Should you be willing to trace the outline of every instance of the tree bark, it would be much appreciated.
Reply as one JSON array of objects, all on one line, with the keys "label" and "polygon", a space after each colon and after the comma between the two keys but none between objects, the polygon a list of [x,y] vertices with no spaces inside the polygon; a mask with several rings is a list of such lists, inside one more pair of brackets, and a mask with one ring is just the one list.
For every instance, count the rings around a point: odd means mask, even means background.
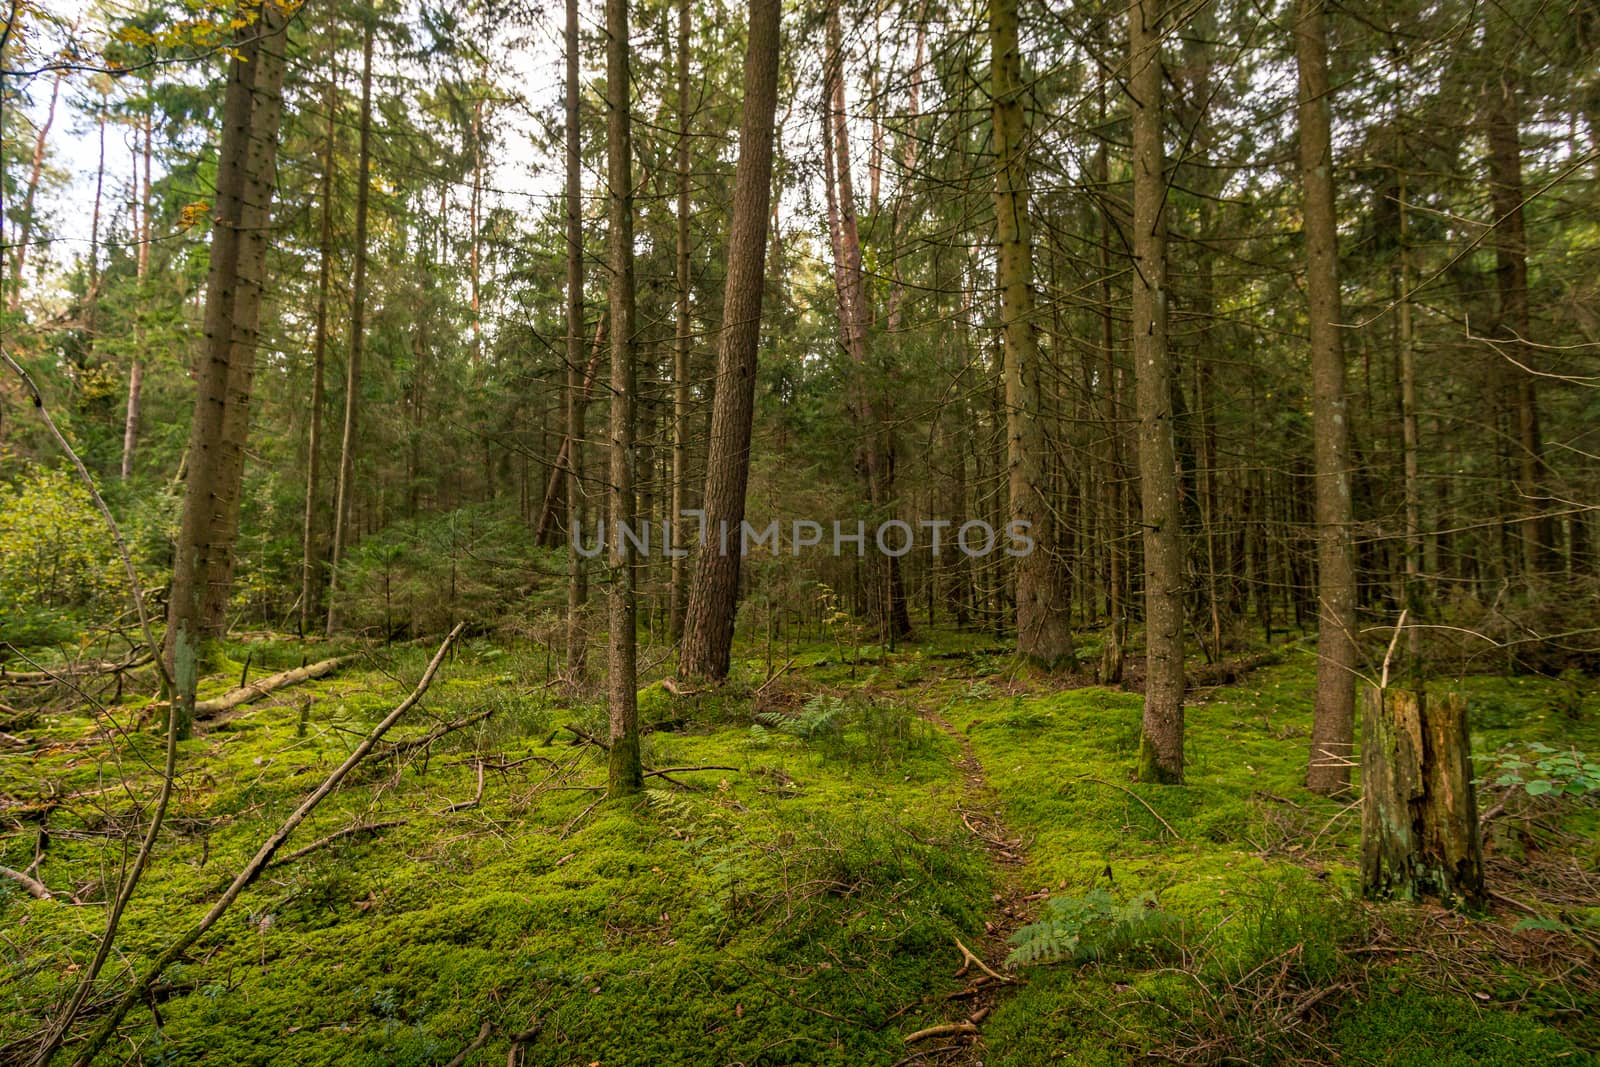
[{"label": "tree bark", "polygon": [[1312,382],[1319,627],[1317,689],[1306,783],[1310,790],[1324,794],[1341,792],[1349,787],[1353,749],[1354,695],[1358,650],[1355,639],[1357,591],[1352,542],[1351,466],[1340,301],[1329,94],[1323,0],[1301,0],[1294,30],[1298,71],[1298,114]]},{"label": "tree bark", "polygon": [[1167,343],[1166,180],[1163,140],[1163,67],[1161,55],[1161,0],[1129,0],[1130,75],[1128,88],[1132,111],[1133,226],[1132,333],[1141,482],[1142,536],[1145,558],[1145,618],[1147,661],[1139,776],[1144,782],[1182,783],[1184,770],[1184,555],[1173,427],[1171,358]]},{"label": "tree bark", "polygon": [[[894,508],[894,447],[886,416],[886,403],[877,399],[878,388],[869,364],[867,336],[871,315],[865,283],[857,207],[855,201],[848,128],[842,29],[838,0],[828,0],[824,73],[824,147],[828,184],[831,239],[835,255],[835,281],[845,351],[854,366],[853,406],[859,426],[858,464],[866,479],[868,502],[878,514]],[[906,637],[911,631],[896,557],[883,556],[880,565],[867,568],[874,589],[869,601],[871,614],[882,622],[885,638]]]},{"label": "tree bark", "polygon": [[1032,257],[1027,178],[1028,132],[1024,109],[1017,0],[991,0],[993,136],[996,160],[997,275],[1003,336],[1009,509],[1011,523],[1027,523],[1034,550],[1016,559],[1017,649],[1022,656],[1048,669],[1076,665],[1069,620],[1069,596],[1056,566],[1056,526],[1047,493],[1045,430],[1041,420],[1040,351],[1033,321]]},{"label": "tree bark", "polygon": [[369,15],[364,32],[359,135],[351,315],[349,331],[343,423],[333,522],[326,627],[328,634],[336,631],[340,623],[340,570],[348,545],[354,494],[354,467],[365,323],[367,242],[371,159],[370,146],[372,66],[375,26]]},{"label": "tree bark", "polygon": [[[139,186],[134,221],[138,248],[136,256],[136,288],[142,301],[145,281],[148,275],[151,235],[151,165],[153,152],[151,111],[147,108],[142,121],[143,144],[142,153],[143,175],[140,183],[139,158],[135,158],[134,177],[135,185]],[[120,476],[125,481],[132,476],[141,416],[144,364],[142,356],[144,331],[142,316],[136,313],[134,325],[134,352],[130,366]],[[97,185],[97,213],[98,217],[98,189]]]},{"label": "tree bark", "polygon": [[1362,887],[1368,898],[1418,901],[1425,895],[1438,895],[1448,902],[1479,906],[1485,901],[1481,839],[1476,807],[1465,700],[1453,693],[1431,702],[1422,694],[1370,686],[1364,690],[1362,732]]},{"label": "tree bark", "polygon": [[312,360],[313,374],[307,446],[307,471],[302,534],[302,586],[300,604],[300,631],[302,636],[309,634],[317,617],[323,576],[319,549],[321,480],[321,453],[323,446],[323,409],[325,405],[325,363],[332,261],[332,208],[336,146],[337,88],[331,73],[325,89],[324,105],[326,113],[325,141],[320,190],[318,298],[316,307]]},{"label": "tree bark", "polygon": [[584,456],[585,420],[588,397],[588,377],[579,368],[584,327],[582,202],[580,124],[580,86],[579,21],[577,0],[565,0],[565,161],[566,291],[567,432],[566,481],[569,574],[566,655],[568,671],[579,672],[586,660],[586,636],[582,616],[587,599],[587,571],[584,559],[577,549],[577,537],[585,513]]},{"label": "tree bark", "polygon": [[1520,504],[1521,570],[1529,578],[1554,569],[1552,522],[1544,513],[1547,502],[1543,485],[1545,468],[1534,375],[1530,372],[1533,356],[1527,270],[1527,240],[1521,158],[1519,87],[1515,61],[1524,50],[1516,36],[1522,32],[1505,10],[1486,8],[1485,39],[1490,60],[1501,65],[1487,89],[1486,130],[1492,208],[1496,221],[1494,237],[1498,307],[1496,335],[1500,340],[1501,377],[1513,419],[1511,429],[1516,451],[1514,490]]},{"label": "tree bark", "polygon": [[636,451],[634,436],[635,353],[634,320],[634,212],[630,111],[630,57],[628,0],[606,0],[607,64],[608,256],[610,268],[611,364],[609,526],[607,536],[609,551],[608,598],[609,795],[633,795],[642,787],[637,708],[637,631],[634,551],[625,532],[633,526],[636,508],[634,482]]},{"label": "tree bark", "polygon": [[252,134],[271,125],[272,144],[257,151],[275,149],[277,122],[259,123],[256,108],[271,109],[281,115],[282,98],[272,81],[274,67],[280,79],[283,65],[266,54],[284,48],[287,12],[271,1],[260,8],[261,25],[245,27],[240,33],[225,92],[210,261],[207,279],[203,350],[196,369],[196,398],[188,449],[188,471],[169,598],[168,623],[163,653],[174,684],[175,728],[180,740],[191,735],[207,603],[207,582],[217,561],[227,471],[243,468],[227,457],[230,444],[224,432],[230,404],[240,399],[231,387],[231,361],[254,353],[240,340],[253,341],[256,323],[241,316],[259,309],[259,301],[239,300],[241,287],[251,284],[240,276],[245,221],[268,204],[247,204]]},{"label": "tree bark", "polygon": [[[690,0],[678,0],[676,37],[678,134],[676,149],[676,317],[673,364],[673,426],[670,521],[676,533],[687,505],[689,410],[690,397],[689,370],[691,343],[690,278],[690,151],[689,144],[690,102],[690,69],[689,64],[691,17]],[[674,642],[682,638],[687,605],[688,557],[674,557],[671,562],[669,606],[669,630]]]},{"label": "tree bark", "polygon": [[279,35],[264,42],[257,61],[262,66],[254,80],[250,139],[246,154],[234,319],[234,352],[229,361],[228,401],[223,420],[223,467],[218,488],[216,551],[212,554],[207,581],[204,627],[208,635],[216,636],[226,631],[226,615],[234,573],[257,352],[260,344],[258,328],[266,284],[267,252],[270,242],[270,203],[275,187],[276,148],[282,112],[281,94],[286,65],[286,39]]},{"label": "tree bark", "polygon": [[[688,602],[680,658],[680,673],[690,677],[725,678],[728,673],[743,550],[741,526],[744,519],[765,272],[779,60],[780,0],[750,0],[744,92],[724,300],[724,307],[704,494],[706,541],[697,556]],[[727,547],[722,546],[720,531],[729,530]]]}]

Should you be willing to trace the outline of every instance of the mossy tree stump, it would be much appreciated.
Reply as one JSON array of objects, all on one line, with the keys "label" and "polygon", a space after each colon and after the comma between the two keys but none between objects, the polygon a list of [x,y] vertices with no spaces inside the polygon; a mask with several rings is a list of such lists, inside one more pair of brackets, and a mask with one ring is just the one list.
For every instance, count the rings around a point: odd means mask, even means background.
[{"label": "mossy tree stump", "polygon": [[1393,688],[1368,687],[1363,694],[1362,745],[1362,886],[1367,898],[1414,900],[1430,895],[1474,908],[1484,902],[1482,850],[1473,785],[1465,699],[1450,693],[1430,702],[1424,694]]}]

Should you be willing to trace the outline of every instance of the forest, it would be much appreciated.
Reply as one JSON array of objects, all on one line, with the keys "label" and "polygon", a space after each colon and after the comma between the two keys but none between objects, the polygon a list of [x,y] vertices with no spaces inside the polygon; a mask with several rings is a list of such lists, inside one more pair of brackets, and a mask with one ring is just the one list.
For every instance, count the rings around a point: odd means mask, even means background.
[{"label": "forest", "polygon": [[0,1064],[723,1065],[1600,1064],[1600,11],[1592,0],[745,0],[4,0],[0,89]]}]

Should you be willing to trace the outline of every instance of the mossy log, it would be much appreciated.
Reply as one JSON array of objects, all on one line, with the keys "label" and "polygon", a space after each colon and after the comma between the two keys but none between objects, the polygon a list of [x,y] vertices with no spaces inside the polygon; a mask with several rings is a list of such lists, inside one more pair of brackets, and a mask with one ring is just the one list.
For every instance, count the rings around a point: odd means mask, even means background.
[{"label": "mossy log", "polygon": [[1393,688],[1368,687],[1363,695],[1362,746],[1362,886],[1367,898],[1413,900],[1434,895],[1453,905],[1481,906],[1485,898],[1481,841],[1473,786],[1465,699],[1450,693],[1430,702],[1424,694]]}]

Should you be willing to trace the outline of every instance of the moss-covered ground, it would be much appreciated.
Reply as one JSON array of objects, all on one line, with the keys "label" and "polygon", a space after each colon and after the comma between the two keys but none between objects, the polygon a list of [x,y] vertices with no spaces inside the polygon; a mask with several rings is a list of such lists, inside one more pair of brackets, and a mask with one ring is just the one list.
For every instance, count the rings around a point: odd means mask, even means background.
[{"label": "moss-covered ground", "polygon": [[[551,681],[546,650],[471,641],[457,648],[422,705],[283,848],[285,855],[346,828],[365,827],[270,869],[129,1017],[103,1063],[447,1064],[492,1026],[468,1064],[504,1063],[512,1034],[538,1030],[516,1048],[521,1063],[550,1065],[1243,1062],[1406,1064],[1589,1063],[1600,1044],[1594,951],[1595,810],[1578,802],[1510,807],[1509,830],[1491,832],[1491,872],[1505,899],[1483,916],[1357,900],[1358,811],[1303,790],[1314,657],[1294,644],[1233,685],[1194,692],[1188,712],[1188,785],[1162,788],[1134,784],[1140,696],[1025,671],[987,637],[937,632],[891,653],[802,644],[791,667],[765,687],[765,649],[752,646],[723,691],[675,697],[656,683],[642,691],[648,791],[635,801],[603,801],[604,754],[573,732],[602,733],[603,709]],[[0,750],[1,865],[32,870],[57,896],[39,901],[0,879],[0,1043],[14,1055],[29,1047],[92,953],[132,828],[158,782],[161,739],[132,700],[95,710],[67,700],[6,729],[27,745]],[[183,746],[168,830],[129,910],[87,1020],[209,905],[262,840],[416,681],[430,650],[397,647],[213,722]],[[907,1032],[968,1017],[956,939],[994,951],[1000,902],[1037,909],[1097,892],[1115,902],[1148,899],[1152,932],[1089,958],[1023,967],[982,1020],[976,1047],[962,1036],[905,1044]],[[1451,682],[1471,698],[1477,752],[1529,740],[1600,751],[1600,698],[1584,679],[1469,677]],[[961,818],[963,737],[1017,846],[1021,865],[1003,869]],[[255,676],[327,653],[286,641],[229,646],[205,692],[229,689],[249,654]],[[422,748],[405,742],[484,711],[491,714]]]}]

